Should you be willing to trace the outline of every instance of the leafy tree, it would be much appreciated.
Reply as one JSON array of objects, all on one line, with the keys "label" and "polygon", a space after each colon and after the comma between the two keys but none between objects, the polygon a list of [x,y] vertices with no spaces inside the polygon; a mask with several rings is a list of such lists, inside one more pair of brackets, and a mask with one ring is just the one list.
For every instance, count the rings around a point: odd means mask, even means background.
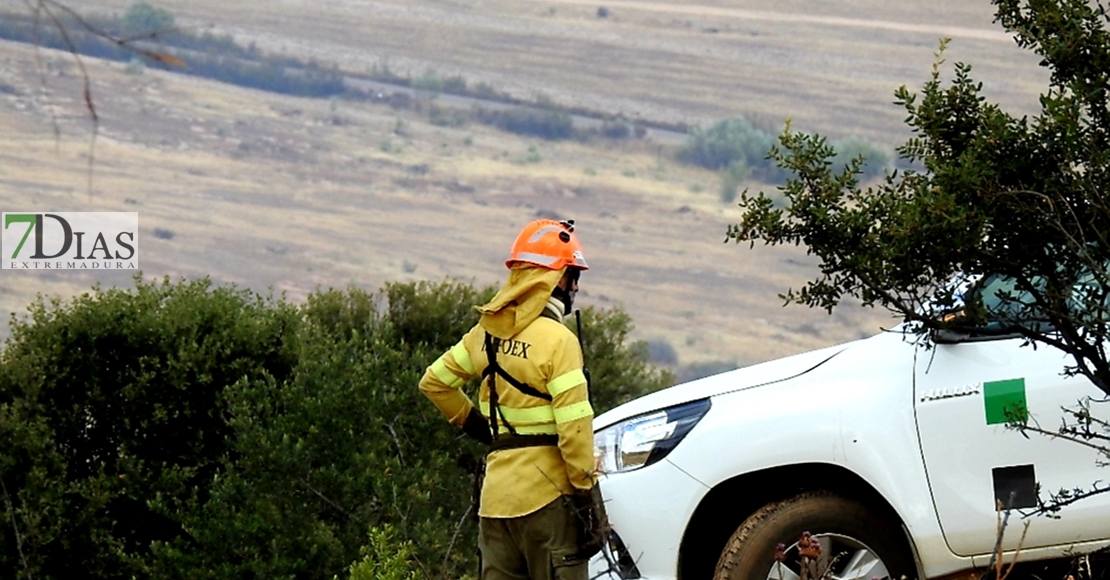
[{"label": "leafy tree", "polygon": [[479,315],[474,306],[488,302],[496,292],[497,288],[493,286],[476,288],[467,283],[455,280],[441,282],[387,283],[383,289],[387,303],[385,315],[391,326],[390,331],[397,343],[407,348],[422,345],[436,352],[436,356],[451,347],[479,321]]},{"label": "leafy tree", "polygon": [[766,194],[742,198],[743,218],[728,229],[727,237],[740,243],[803,244],[820,259],[820,275],[784,296],[785,300],[831,311],[847,296],[904,315],[911,329],[939,331],[958,329],[1017,334],[1031,341],[1060,348],[1073,358],[1066,372],[1086,377],[1110,395],[1110,362],[1105,351],[1110,332],[1110,41],[1104,7],[1086,0],[994,0],[997,22],[1014,34],[1019,46],[1035,51],[1052,75],[1038,114],[1030,117],[1012,115],[985,99],[967,64],[955,64],[952,81],[941,80],[943,41],[931,77],[918,94],[902,87],[894,93],[914,134],[898,151],[903,158],[924,164],[924,169],[890,173],[878,186],[859,188],[860,160],[837,172],[829,166],[834,153],[823,137],[796,133],[787,126],[772,157],[795,174],[782,189],[789,207],[777,208]]},{"label": "leafy tree", "polygon": [[[236,436],[230,444],[233,461],[208,485],[209,499],[186,512],[184,524],[193,537],[156,546],[163,567],[171,576],[223,578],[258,577],[332,578],[353,560],[371,527],[390,525],[403,537],[420,543],[412,558],[429,574],[442,575],[457,568],[469,569],[470,550],[457,543],[449,549],[457,524],[470,507],[468,475],[458,464],[457,455],[477,452],[433,412],[415,386],[432,354],[421,348],[397,348],[388,325],[379,313],[364,310],[376,297],[354,289],[348,293],[328,292],[317,296],[306,310],[299,361],[293,375],[284,381],[265,377],[237,382],[226,390],[228,420]],[[352,314],[336,328],[317,319],[320,310]]]},{"label": "leafy tree", "polygon": [[296,313],[292,308],[233,288],[214,288],[207,279],[183,283],[138,283],[132,291],[96,288],[66,303],[41,299],[31,306],[29,321],[13,321],[12,334],[0,358],[0,478],[3,484],[5,526],[0,526],[0,578],[8,578],[143,577],[152,565],[151,542],[170,542],[190,536],[179,514],[191,502],[205,502],[209,495],[208,483],[225,469],[233,427],[226,422],[225,388],[240,381],[287,379],[295,364]]}]

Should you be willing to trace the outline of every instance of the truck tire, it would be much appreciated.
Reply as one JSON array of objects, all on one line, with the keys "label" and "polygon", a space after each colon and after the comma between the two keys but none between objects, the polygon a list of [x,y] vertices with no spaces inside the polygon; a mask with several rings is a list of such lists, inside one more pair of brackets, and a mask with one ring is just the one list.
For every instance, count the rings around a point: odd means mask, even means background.
[{"label": "truck tire", "polygon": [[[765,505],[745,520],[731,536],[722,552],[715,569],[714,580],[799,580],[803,576],[801,566],[808,565],[807,580],[895,580],[916,578],[916,567],[900,526],[879,514],[862,502],[824,491],[811,491],[780,501]],[[799,540],[807,532],[820,544],[821,554],[815,559],[801,559],[799,552]],[[786,548],[776,558],[776,549],[781,544]]]}]

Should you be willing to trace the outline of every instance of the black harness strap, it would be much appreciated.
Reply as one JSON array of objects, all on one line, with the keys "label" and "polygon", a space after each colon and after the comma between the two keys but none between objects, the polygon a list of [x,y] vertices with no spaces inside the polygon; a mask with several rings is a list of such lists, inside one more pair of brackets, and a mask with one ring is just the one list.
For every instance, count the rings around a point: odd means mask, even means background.
[{"label": "black harness strap", "polygon": [[[548,401],[552,401],[552,397],[549,393],[544,393],[527,384],[520,381],[503,369],[497,361],[496,354],[500,348],[501,340],[492,336],[487,331],[485,343],[488,361],[488,365],[483,371],[483,376],[487,376],[495,374],[503,379],[519,391],[527,395]],[[491,383],[491,394],[496,390],[492,388],[493,383]]]},{"label": "black harness strap", "polygon": [[506,449],[511,449],[536,446],[558,446],[558,436],[551,434],[541,434],[539,435],[504,435],[498,438],[494,439],[490,447],[490,452]]},{"label": "black harness strap", "polygon": [[[497,354],[501,344],[501,339],[494,337],[487,332],[485,336],[485,347],[488,364],[481,374],[486,378],[489,391],[490,421],[493,442],[489,451],[536,446],[558,445],[558,435],[519,435],[510,422],[505,419],[499,405],[499,399],[496,387],[496,377],[499,376],[523,394],[549,401],[553,400],[551,395],[540,391],[518,380],[502,368],[497,360]],[[510,434],[502,437],[498,425],[498,418],[504,423]]]}]

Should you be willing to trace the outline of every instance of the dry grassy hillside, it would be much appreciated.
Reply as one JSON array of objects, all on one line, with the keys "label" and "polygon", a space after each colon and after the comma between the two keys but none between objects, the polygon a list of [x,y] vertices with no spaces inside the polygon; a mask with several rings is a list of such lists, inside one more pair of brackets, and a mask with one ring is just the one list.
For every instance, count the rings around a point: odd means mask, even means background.
[{"label": "dry grassy hillside", "polygon": [[[855,134],[890,143],[902,141],[902,112],[889,105],[894,88],[902,84],[918,85],[926,79],[940,36],[954,38],[948,60],[973,62],[990,95],[1021,109],[1034,107],[1042,76],[1034,72],[1036,58],[1019,50],[993,22],[989,0],[914,0],[903,2],[876,0],[770,0],[670,2],[623,0],[423,0],[261,1],[169,0],[155,3],[174,12],[182,24],[231,33],[262,48],[335,62],[348,71],[368,71],[376,64],[413,77],[430,69],[489,84],[527,99],[540,92],[561,103],[656,120],[704,124],[739,113],[777,128],[789,116],[799,128],[837,135]],[[133,0],[78,2],[89,9],[124,10]],[[600,7],[608,9],[609,17],[598,18]]]},{"label": "dry grassy hillside", "polygon": [[[639,338],[667,340],[685,363],[723,359],[745,364],[858,337],[891,323],[886,314],[850,310],[833,317],[796,307],[782,309],[776,293],[805,279],[812,267],[801,250],[748,249],[720,243],[737,210],[716,198],[718,175],[676,164],[665,146],[639,141],[545,142],[510,135],[477,125],[452,128],[430,126],[422,115],[367,102],[291,98],[152,70],[128,75],[123,65],[87,60],[101,117],[91,196],[85,184],[90,127],[80,99],[80,77],[62,55],[46,52],[48,96],[43,97],[33,51],[22,45],[0,42],[0,142],[0,205],[6,210],[139,211],[141,266],[147,276],[211,276],[218,281],[286,292],[294,301],[320,286],[377,288],[383,281],[461,277],[485,284],[501,281],[503,256],[518,227],[539,214],[577,218],[592,269],[583,280],[583,304],[622,305],[636,320]],[[315,57],[355,72],[386,64],[397,72],[419,74],[430,68],[528,97],[541,92],[561,103],[660,121],[705,122],[740,114],[777,126],[783,118],[834,135],[858,134],[891,145],[904,133],[899,110],[889,105],[894,87],[925,81],[939,35],[955,37],[950,58],[973,61],[991,96],[1019,109],[1032,107],[1042,79],[1031,60],[992,29],[987,2],[886,3],[881,1],[688,3],[548,1],[301,2],[177,0],[162,2],[185,25],[228,31],[265,49]],[[19,312],[37,292],[67,296],[88,287],[94,279],[75,272],[4,272],[0,281],[0,307]],[[124,9],[130,0],[78,4],[87,9]],[[101,273],[102,283],[127,285],[127,275]],[[611,15],[597,18],[602,3]]]}]

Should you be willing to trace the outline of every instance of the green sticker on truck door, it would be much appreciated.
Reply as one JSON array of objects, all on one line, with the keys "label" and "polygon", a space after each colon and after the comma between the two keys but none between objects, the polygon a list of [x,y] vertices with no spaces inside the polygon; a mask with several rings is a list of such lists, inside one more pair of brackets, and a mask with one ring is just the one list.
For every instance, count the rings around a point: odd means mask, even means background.
[{"label": "green sticker on truck door", "polygon": [[1015,421],[1025,421],[1028,416],[1025,385],[1024,378],[1019,378],[999,381],[985,382],[983,386],[986,420],[988,425],[1009,423]]}]

